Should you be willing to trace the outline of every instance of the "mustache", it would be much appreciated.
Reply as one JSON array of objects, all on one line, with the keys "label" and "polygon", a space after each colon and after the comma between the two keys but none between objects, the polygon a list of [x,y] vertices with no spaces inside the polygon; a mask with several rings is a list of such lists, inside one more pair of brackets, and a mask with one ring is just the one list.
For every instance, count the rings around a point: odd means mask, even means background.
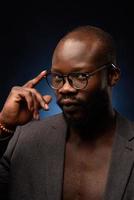
[{"label": "mustache", "polygon": [[83,99],[79,97],[72,94],[62,94],[61,96],[57,97],[57,103],[60,107],[61,106],[64,104],[64,100],[66,100],[66,99],[70,101],[70,104],[76,104],[82,106],[83,108],[96,110],[100,110],[100,108],[103,108],[107,106],[109,101],[109,99],[108,95],[106,91],[98,91],[100,90],[96,91],[92,94],[89,96],[88,97],[86,101]]},{"label": "mustache", "polygon": [[82,105],[84,106],[84,101],[83,103],[82,99],[79,98],[72,95],[63,95],[57,98],[57,104],[61,106],[64,104],[64,100],[66,100],[66,99],[70,101],[72,105],[73,104]]}]

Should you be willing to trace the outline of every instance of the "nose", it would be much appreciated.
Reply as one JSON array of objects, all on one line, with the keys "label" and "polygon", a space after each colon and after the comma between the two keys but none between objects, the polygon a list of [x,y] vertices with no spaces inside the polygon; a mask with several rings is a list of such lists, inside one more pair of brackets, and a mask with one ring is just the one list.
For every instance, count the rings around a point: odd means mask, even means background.
[{"label": "nose", "polygon": [[57,91],[60,93],[65,93],[63,94],[70,93],[75,93],[77,90],[76,89],[72,87],[67,78],[68,77],[64,77],[64,81],[63,86]]}]

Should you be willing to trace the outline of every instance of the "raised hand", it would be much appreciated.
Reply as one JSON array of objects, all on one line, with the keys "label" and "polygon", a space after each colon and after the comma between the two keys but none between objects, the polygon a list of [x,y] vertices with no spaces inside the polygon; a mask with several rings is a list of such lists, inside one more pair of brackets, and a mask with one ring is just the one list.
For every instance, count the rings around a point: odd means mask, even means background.
[{"label": "raised hand", "polygon": [[13,87],[8,97],[0,114],[0,123],[1,123],[7,127],[13,128],[17,126],[18,125],[22,125],[28,122],[33,118],[35,119],[39,119],[39,110],[42,108],[46,110],[50,109],[49,108],[48,104],[49,104],[52,98],[51,96],[47,95],[43,96],[34,88],[45,76],[47,72],[46,71],[42,71],[40,74],[33,79],[29,81],[24,85],[20,87],[21,86],[17,86]]}]

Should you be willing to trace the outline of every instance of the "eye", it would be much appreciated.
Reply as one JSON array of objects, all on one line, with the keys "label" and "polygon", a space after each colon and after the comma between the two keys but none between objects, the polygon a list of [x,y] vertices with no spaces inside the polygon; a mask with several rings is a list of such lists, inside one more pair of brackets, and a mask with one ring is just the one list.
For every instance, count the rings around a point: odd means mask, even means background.
[{"label": "eye", "polygon": [[85,76],[87,75],[83,73],[77,73],[74,75],[76,79],[77,78],[79,80],[84,80],[88,77]]},{"label": "eye", "polygon": [[55,81],[62,81],[63,79],[62,75],[58,74],[52,74],[52,79]]}]

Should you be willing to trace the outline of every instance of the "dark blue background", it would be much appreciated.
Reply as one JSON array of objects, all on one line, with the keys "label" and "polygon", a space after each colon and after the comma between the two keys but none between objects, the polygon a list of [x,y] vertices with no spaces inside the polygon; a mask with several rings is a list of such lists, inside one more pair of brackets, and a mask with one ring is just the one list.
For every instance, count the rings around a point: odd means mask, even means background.
[{"label": "dark blue background", "polygon": [[[67,32],[76,26],[84,25],[88,24],[98,26],[112,34],[117,44],[118,62],[121,68],[122,76],[118,84],[113,91],[113,105],[123,114],[130,119],[134,120],[134,109],[133,105],[134,99],[134,77],[133,61],[134,53],[134,45],[133,14],[132,5],[121,2],[107,1],[107,3],[102,1],[100,2],[97,1],[91,4],[91,2],[72,3],[68,2],[64,3],[53,2],[49,1],[49,5],[45,5],[46,1],[41,6],[39,3],[25,4],[19,3],[18,5],[12,2],[10,4],[7,2],[0,7],[0,109],[1,109],[8,94],[12,86],[17,85],[21,85],[38,74],[42,70],[51,66],[51,59],[54,48],[61,37]],[[53,91],[47,87],[45,80],[43,80],[36,88],[43,94],[52,94],[54,97]],[[41,112],[43,118],[44,117],[61,111],[55,104],[55,97],[50,106],[50,111],[46,113]]]}]

